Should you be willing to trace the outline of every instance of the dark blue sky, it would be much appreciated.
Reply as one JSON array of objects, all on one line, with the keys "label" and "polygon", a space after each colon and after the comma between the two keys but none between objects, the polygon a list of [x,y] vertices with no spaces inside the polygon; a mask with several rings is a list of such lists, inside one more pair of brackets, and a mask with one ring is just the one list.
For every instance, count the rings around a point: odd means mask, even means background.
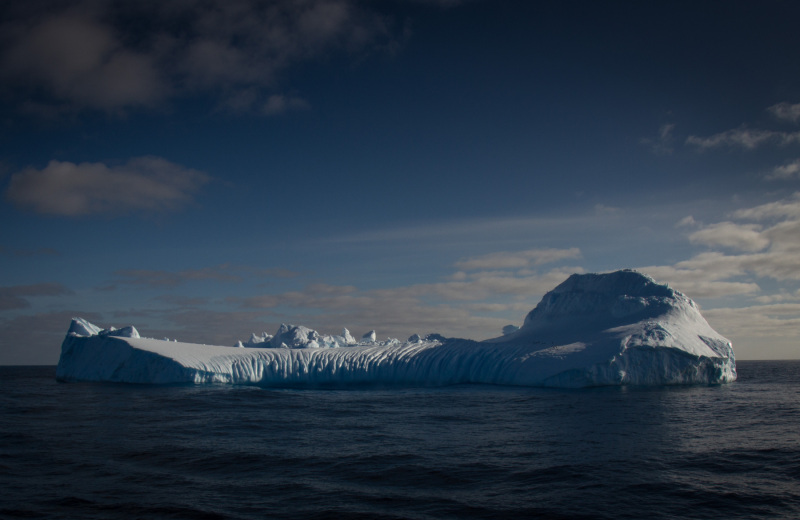
[{"label": "dark blue sky", "polygon": [[733,341],[741,358],[796,357],[800,322],[800,198],[800,68],[796,65],[798,5],[791,2],[543,2],[313,0],[290,2],[98,2],[75,0],[6,4],[0,7],[0,267],[0,363],[56,363],[60,341],[72,315],[81,315],[104,326],[135,324],[143,334],[226,345],[289,321],[330,332],[376,328],[380,336],[434,332],[480,339],[497,335],[505,323],[518,323],[543,294],[572,272],[637,267],[700,301],[711,324]]}]

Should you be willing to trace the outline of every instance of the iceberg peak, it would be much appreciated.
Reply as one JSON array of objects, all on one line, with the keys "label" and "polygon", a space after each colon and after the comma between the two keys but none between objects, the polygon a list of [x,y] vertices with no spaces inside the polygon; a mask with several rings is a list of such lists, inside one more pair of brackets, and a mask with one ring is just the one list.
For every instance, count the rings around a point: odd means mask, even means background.
[{"label": "iceberg peak", "polygon": [[657,283],[653,278],[634,270],[627,269],[608,273],[574,274],[545,295],[535,308],[528,313],[520,330],[506,335],[511,338],[562,330],[576,332],[599,328],[606,329],[647,319],[652,319],[668,313],[680,312],[700,315],[695,305],[690,299],[666,285]]},{"label": "iceberg peak", "polygon": [[82,318],[73,318],[67,333],[68,335],[73,334],[79,336],[87,337],[99,334],[102,329],[94,325]]},{"label": "iceberg peak", "polygon": [[102,329],[82,318],[73,318],[71,322],[70,327],[67,334],[81,337],[102,336],[122,337],[135,338],[141,337],[135,327],[129,326],[118,329],[111,327],[108,329]]}]

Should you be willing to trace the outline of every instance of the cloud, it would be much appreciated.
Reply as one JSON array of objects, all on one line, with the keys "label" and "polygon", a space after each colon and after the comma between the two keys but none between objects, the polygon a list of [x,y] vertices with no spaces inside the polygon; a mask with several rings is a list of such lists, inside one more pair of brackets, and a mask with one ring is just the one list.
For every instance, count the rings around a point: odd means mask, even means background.
[{"label": "cloud", "polygon": [[32,297],[51,296],[59,296],[72,294],[72,291],[64,285],[57,283],[40,283],[40,284],[0,287],[0,311],[27,308],[31,306],[28,298]]},{"label": "cloud", "polygon": [[740,307],[723,307],[703,310],[703,314],[711,326],[732,341],[738,359],[792,359],[797,357],[797,339],[800,328],[800,303],[781,303],[766,305],[755,305]]},{"label": "cloud", "polygon": [[[520,322],[544,292],[554,287],[580,268],[562,268],[539,274],[516,274],[511,272],[483,271],[472,273],[462,282],[447,282],[365,290],[351,285],[309,284],[298,290],[226,298],[225,303],[239,307],[233,311],[207,307],[211,302],[201,299],[157,298],[176,307],[116,313],[117,319],[124,321],[137,317],[139,323],[162,323],[156,328],[139,327],[140,333],[203,343],[232,344],[239,339],[247,339],[251,332],[273,332],[281,322],[307,325],[324,333],[340,333],[343,326],[359,335],[375,327],[380,337],[395,337],[404,339],[413,333],[441,333],[446,335],[482,339],[499,336],[504,326],[511,322]],[[502,304],[490,301],[496,297],[502,297]],[[508,302],[509,294],[515,298]]]},{"label": "cloud", "polygon": [[419,294],[444,299],[450,301],[467,301],[490,300],[500,297],[506,301],[509,296],[529,300],[533,297],[540,296],[563,281],[571,274],[583,272],[582,268],[575,266],[552,269],[546,273],[531,272],[527,270],[521,270],[515,273],[505,272],[482,271],[469,274],[465,280],[412,286],[411,289]]},{"label": "cloud", "polygon": [[617,216],[622,214],[623,210],[618,207],[609,206],[602,204],[596,204],[594,207],[595,214],[601,216]]},{"label": "cloud", "polygon": [[[695,146],[702,150],[721,147],[736,147],[748,150],[753,150],[763,145],[770,144],[782,146],[800,143],[800,132],[789,132],[759,129],[750,129],[743,125],[738,128],[729,130],[706,137],[691,135],[685,141],[687,145]],[[796,123],[800,117],[800,104],[779,103],[766,109],[779,119]]]},{"label": "cloud", "polygon": [[761,230],[761,226],[753,224],[738,224],[731,222],[723,222],[707,226],[689,235],[690,242],[694,244],[700,244],[710,246],[718,246],[752,252],[762,250],[769,246],[770,241]]},{"label": "cloud", "polygon": [[130,108],[154,105],[174,96],[200,92],[220,97],[223,105],[254,108],[260,106],[273,107],[280,98],[267,97],[280,74],[290,66],[332,51],[363,53],[389,45],[393,39],[390,21],[355,0],[283,0],[268,2],[253,0],[214,1],[184,0],[177,2],[136,2],[79,0],[67,3],[51,0],[27,7],[5,8],[0,63],[0,75],[5,87],[28,99],[32,93],[44,93],[39,106],[68,105],[76,110],[93,109],[115,112]]},{"label": "cloud", "polygon": [[474,243],[488,244],[490,250],[527,244],[544,236],[554,236],[559,237],[579,231],[595,230],[599,233],[605,230],[617,220],[618,212],[599,212],[595,211],[584,213],[572,213],[567,216],[551,217],[491,217],[463,218],[448,220],[434,220],[423,224],[404,227],[383,228],[346,235],[333,236],[323,239],[324,243],[338,247],[366,245],[370,247],[380,244],[398,244],[402,243],[425,244],[430,247],[448,246],[459,243]]},{"label": "cloud", "polygon": [[310,104],[302,98],[280,95],[273,95],[268,98],[262,110],[265,115],[276,115],[293,110],[306,110],[310,109]]},{"label": "cloud", "polygon": [[[544,273],[520,274],[502,271],[481,271],[468,275],[462,280],[369,290],[362,290],[354,286],[340,286],[324,284],[311,284],[298,291],[229,298],[227,302],[240,305],[242,309],[264,309],[279,317],[286,313],[295,321],[302,319],[306,325],[338,332],[342,326],[368,328],[381,327],[380,333],[402,338],[414,332],[434,332],[483,339],[500,335],[502,327],[510,322],[509,316],[502,317],[485,315],[512,311],[520,314],[512,319],[521,320],[543,294],[565,280],[570,275],[583,269],[571,267],[554,269]],[[494,298],[502,298],[503,304],[492,302]]]},{"label": "cloud", "polygon": [[794,123],[800,122],[800,103],[796,104],[791,104],[786,102],[782,102],[772,106],[767,109],[769,112],[773,114],[776,118]]},{"label": "cloud", "polygon": [[753,336],[766,338],[771,337],[795,337],[800,329],[800,303],[784,303],[780,304],[759,305],[736,308],[721,308],[705,310],[704,315],[711,321],[732,334]]},{"label": "cloud", "polygon": [[697,225],[698,225],[698,223],[694,218],[694,217],[690,215],[683,218],[679,221],[677,222],[675,226],[678,227],[693,227]]},{"label": "cloud", "polygon": [[484,269],[482,270],[526,268],[530,265],[540,265],[566,259],[580,258],[581,254],[579,248],[559,249],[547,248],[543,249],[533,249],[516,252],[499,252],[461,260],[454,265],[459,269],[466,270]]},{"label": "cloud", "polygon": [[125,48],[112,27],[91,17],[87,13],[74,9],[62,14],[48,17],[38,22],[29,21],[24,31],[19,31],[0,62],[3,77],[10,81],[25,81],[48,90],[57,98],[70,100],[82,106],[101,109],[109,109],[133,105],[146,105],[157,101],[167,93],[167,87],[159,76],[154,57]]},{"label": "cloud", "polygon": [[796,159],[796,160],[774,168],[772,172],[765,177],[768,180],[786,180],[800,178],[800,159]]},{"label": "cloud", "polygon": [[800,132],[785,132],[768,130],[752,129],[742,127],[737,129],[733,129],[707,137],[700,137],[692,135],[687,138],[686,144],[692,145],[704,150],[714,148],[726,146],[729,147],[739,147],[748,150],[753,150],[764,144],[769,144],[786,145],[796,143],[800,143]]},{"label": "cloud", "polygon": [[725,279],[742,273],[738,269],[733,272],[722,270],[717,273],[704,267],[691,262],[682,262],[674,266],[649,266],[637,268],[638,270],[651,276],[659,282],[667,283],[674,288],[684,293],[691,298],[717,298],[726,296],[754,294],[761,290],[755,282],[743,282],[725,281]]},{"label": "cloud", "polygon": [[217,266],[176,271],[137,269],[122,269],[114,272],[116,279],[105,289],[115,289],[117,285],[126,285],[155,288],[171,288],[191,282],[198,281],[239,282],[246,276],[262,278],[279,278],[283,279],[297,277],[299,273],[286,269],[277,268],[269,269],[259,269],[228,264],[222,264]]},{"label": "cloud", "polygon": [[734,218],[760,221],[778,218],[800,219],[800,192],[797,192],[789,199],[767,203],[751,208],[746,208],[738,210],[733,213]]},{"label": "cloud", "polygon": [[305,324],[319,330],[338,333],[343,326],[360,333],[377,327],[380,337],[391,336],[404,339],[414,332],[426,333],[437,332],[441,334],[479,336],[483,339],[492,335],[496,330],[498,336],[502,326],[508,323],[508,319],[474,315],[467,307],[448,303],[428,303],[422,298],[427,291],[419,287],[361,291],[349,286],[339,287],[332,286],[326,291],[318,292],[318,288],[307,287],[301,291],[247,298],[241,301],[243,308],[268,309],[277,316],[287,316],[283,309],[289,308],[289,319],[297,323],[300,319]]},{"label": "cloud", "polygon": [[659,130],[659,134],[656,139],[648,138],[644,138],[640,140],[641,144],[650,146],[652,152],[657,155],[665,155],[670,154],[674,151],[673,148],[674,138],[672,134],[676,124],[663,124]]},{"label": "cloud", "polygon": [[176,210],[184,206],[192,200],[192,195],[212,178],[205,173],[187,168],[158,157],[147,156],[132,159],[123,165],[110,167],[102,163],[75,163],[53,160],[43,169],[28,168],[12,175],[6,193],[6,198],[18,206],[38,213],[63,216],[76,216],[94,214],[120,214],[134,212],[156,212]]},{"label": "cloud", "polygon": [[[800,280],[800,265],[797,261],[797,257],[800,252],[796,237],[788,240],[775,240],[767,251],[749,254],[737,254],[729,255],[718,252],[712,252],[700,254],[690,259],[676,263],[674,267],[682,271],[679,273],[696,275],[698,279],[713,280],[721,280],[749,275],[759,277],[770,278],[777,281],[785,281]],[[794,223],[793,229],[800,229],[800,223]],[[663,277],[669,282],[670,277]]]},{"label": "cloud", "polygon": [[[785,301],[788,287],[781,287],[782,298],[775,299],[769,294],[763,294],[756,280],[766,278],[786,284],[800,280],[800,263],[796,260],[800,255],[800,193],[789,198],[735,211],[729,216],[742,222],[726,221],[704,226],[688,236],[693,244],[732,249],[741,252],[736,254],[728,254],[718,251],[708,251],[670,266],[649,266],[639,268],[657,279],[668,282],[691,297],[700,298],[715,298],[737,295],[752,295],[754,300],[762,302]],[[751,222],[769,223],[767,226]]]},{"label": "cloud", "polygon": [[788,302],[796,302],[800,301],[800,288],[791,293],[788,293],[784,291],[781,291],[775,294],[764,295],[754,298],[755,301],[762,304],[768,304]]},{"label": "cloud", "polygon": [[114,275],[118,277],[116,283],[121,284],[148,287],[174,287],[192,281],[204,281],[209,280],[227,282],[236,282],[241,281],[241,277],[233,274],[224,266],[213,268],[192,269],[175,272],[160,270],[124,269],[115,271]]}]

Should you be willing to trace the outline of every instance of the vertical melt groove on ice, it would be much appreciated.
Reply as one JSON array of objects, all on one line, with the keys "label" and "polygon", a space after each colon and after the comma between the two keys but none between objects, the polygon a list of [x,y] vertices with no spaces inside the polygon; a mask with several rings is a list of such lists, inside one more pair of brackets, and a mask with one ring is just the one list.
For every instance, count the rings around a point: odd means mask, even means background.
[{"label": "vertical melt groove on ice", "polygon": [[735,356],[729,341],[714,331],[701,315],[696,305],[685,295],[634,270],[623,270],[609,273],[573,275],[543,297],[539,304],[527,315],[521,328],[507,327],[507,334],[484,342],[431,335],[424,338],[414,335],[404,342],[396,340],[377,342],[373,331],[357,343],[345,328],[341,336],[325,336],[305,327],[282,324],[275,336],[253,334],[247,343],[237,342],[237,347],[211,346],[141,338],[134,327],[102,329],[80,318],[73,319],[63,343],[56,377],[63,381],[101,381],[162,384],[211,383],[244,384],[278,387],[377,385],[388,386],[419,385],[431,386],[480,383],[489,384],[561,387],[612,385],[718,384],[736,380]]}]

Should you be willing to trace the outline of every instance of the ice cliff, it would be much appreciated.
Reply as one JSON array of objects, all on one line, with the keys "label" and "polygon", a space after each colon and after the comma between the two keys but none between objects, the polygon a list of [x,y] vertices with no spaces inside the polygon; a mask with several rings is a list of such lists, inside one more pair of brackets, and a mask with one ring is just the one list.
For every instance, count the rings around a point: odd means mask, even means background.
[{"label": "ice cliff", "polygon": [[190,344],[142,338],[133,327],[103,330],[81,319],[74,319],[63,343],[56,378],[65,381],[102,381],[140,383],[227,383],[269,386],[440,385],[471,383],[559,387],[578,387],[608,385],[719,384],[736,380],[735,358],[730,342],[713,330],[701,315],[695,303],[686,296],[636,271],[625,270],[604,274],[576,274],[545,295],[525,319],[521,328],[505,327],[503,336],[482,342],[431,335],[423,338],[415,335],[404,342],[393,340],[377,342],[374,330],[357,342],[345,328],[341,336],[325,336],[304,327],[283,324],[274,336],[254,336],[239,348]]}]

